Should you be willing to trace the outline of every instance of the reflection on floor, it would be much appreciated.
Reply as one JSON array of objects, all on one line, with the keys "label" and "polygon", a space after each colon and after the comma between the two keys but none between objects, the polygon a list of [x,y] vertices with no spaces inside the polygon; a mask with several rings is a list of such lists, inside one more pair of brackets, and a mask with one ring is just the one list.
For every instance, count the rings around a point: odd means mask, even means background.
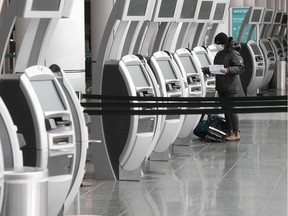
[{"label": "reflection on floor", "polygon": [[271,113],[267,114],[240,114],[241,141],[237,142],[214,143],[202,142],[192,135],[184,139],[177,139],[175,144],[171,149],[171,159],[167,162],[146,162],[148,170],[140,182],[118,181],[96,181],[93,177],[93,169],[90,163],[87,163],[87,171],[84,181],[84,185],[81,189],[79,195],[67,212],[67,216],[77,215],[102,216],[222,216],[287,216],[287,113]]}]

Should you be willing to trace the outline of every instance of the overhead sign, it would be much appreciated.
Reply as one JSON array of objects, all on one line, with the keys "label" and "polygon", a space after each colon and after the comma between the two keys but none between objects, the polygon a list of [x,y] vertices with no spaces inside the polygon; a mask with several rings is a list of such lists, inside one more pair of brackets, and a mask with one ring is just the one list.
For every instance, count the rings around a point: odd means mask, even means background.
[{"label": "overhead sign", "polygon": [[[232,8],[234,7],[230,8],[230,35],[236,40],[238,37],[241,26],[246,15],[249,9],[250,8]],[[246,29],[241,42],[247,42],[248,37],[251,26],[252,25],[248,25]],[[257,41],[256,40],[256,31],[254,30],[251,40]]]}]

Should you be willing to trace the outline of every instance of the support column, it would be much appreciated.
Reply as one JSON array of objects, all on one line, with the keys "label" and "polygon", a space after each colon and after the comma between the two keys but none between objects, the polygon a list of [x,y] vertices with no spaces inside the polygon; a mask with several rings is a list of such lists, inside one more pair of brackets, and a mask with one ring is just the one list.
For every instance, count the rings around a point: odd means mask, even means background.
[{"label": "support column", "polygon": [[102,1],[91,1],[91,45],[92,57],[92,61],[96,61],[98,55],[99,49],[102,38],[103,33],[105,29],[107,21],[109,17],[113,7],[115,3],[115,0],[108,0]]}]

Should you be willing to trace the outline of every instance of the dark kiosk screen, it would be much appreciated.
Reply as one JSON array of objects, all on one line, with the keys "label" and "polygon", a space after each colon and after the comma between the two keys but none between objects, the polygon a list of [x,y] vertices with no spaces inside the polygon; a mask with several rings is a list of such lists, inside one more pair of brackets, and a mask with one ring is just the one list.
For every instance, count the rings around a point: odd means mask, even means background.
[{"label": "dark kiosk screen", "polygon": [[61,0],[34,0],[32,4],[32,6],[31,10],[34,11],[59,11],[59,7],[60,7]]},{"label": "dark kiosk screen", "polygon": [[218,3],[216,6],[215,12],[214,15],[213,20],[222,20],[224,15],[225,11],[226,4],[224,3]]},{"label": "dark kiosk screen", "polygon": [[44,112],[51,111],[61,111],[65,110],[65,108],[61,98],[57,89],[54,83],[54,81],[50,80],[43,80],[39,81],[31,81],[31,83],[35,92],[37,96],[41,106]]},{"label": "dark kiosk screen", "polygon": [[190,19],[194,18],[196,8],[198,0],[194,1],[196,0],[184,0],[184,1],[181,13],[181,19]]},{"label": "dark kiosk screen", "polygon": [[206,54],[204,53],[198,53],[197,56],[199,60],[202,67],[209,67],[210,64]]},{"label": "dark kiosk screen", "polygon": [[173,69],[170,62],[169,61],[169,60],[162,60],[157,61],[163,75],[166,80],[173,79],[177,79],[177,78],[174,73]]},{"label": "dark kiosk screen", "polygon": [[130,6],[129,4],[128,14],[126,15],[131,16],[145,16],[146,8],[147,8],[148,0],[130,0]]},{"label": "dark kiosk screen", "polygon": [[213,1],[202,1],[201,7],[199,12],[198,19],[203,20],[209,20],[210,16],[213,3]]},{"label": "dark kiosk screen", "polygon": [[273,11],[266,11],[264,19],[264,22],[271,22],[273,13]]},{"label": "dark kiosk screen", "polygon": [[128,65],[126,66],[132,79],[135,86],[136,87],[148,87],[149,85],[149,84],[140,65]]},{"label": "dark kiosk screen", "polygon": [[277,48],[278,49],[282,49],[282,47],[279,41],[277,40],[279,39],[275,39],[273,40]]},{"label": "dark kiosk screen", "polygon": [[269,42],[263,42],[264,46],[265,46],[266,50],[270,52],[273,51],[273,50]]},{"label": "dark kiosk screen", "polygon": [[261,53],[258,46],[254,44],[250,44],[250,45],[252,49],[254,54],[257,55],[261,55]]},{"label": "dark kiosk screen", "polygon": [[181,56],[183,57],[179,57],[184,67],[186,73],[189,74],[193,74],[197,73],[197,70],[196,70],[194,65],[190,57],[188,56]]},{"label": "dark kiosk screen", "polygon": [[259,10],[254,10],[252,16],[251,21],[254,22],[259,22],[261,17],[261,12],[263,11]]},{"label": "dark kiosk screen", "polygon": [[173,18],[174,16],[175,11],[177,2],[177,0],[162,0],[161,6],[159,12],[159,17],[162,18]]}]

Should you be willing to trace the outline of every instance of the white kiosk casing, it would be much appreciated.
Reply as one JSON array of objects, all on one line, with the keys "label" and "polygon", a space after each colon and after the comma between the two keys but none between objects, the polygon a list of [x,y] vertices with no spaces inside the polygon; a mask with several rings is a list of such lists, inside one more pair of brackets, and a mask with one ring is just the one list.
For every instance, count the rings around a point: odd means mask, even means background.
[{"label": "white kiosk casing", "polygon": [[267,86],[271,80],[273,76],[274,72],[276,68],[276,56],[270,42],[267,38],[262,38],[261,40],[260,38],[259,45],[261,49],[262,49],[265,63],[265,69],[263,81],[260,87],[263,88]]},{"label": "white kiosk casing", "polygon": [[0,140],[2,144],[2,150],[4,153],[2,157],[4,161],[4,167],[7,168],[11,168],[22,167],[23,165],[23,157],[22,152],[20,148],[22,147],[20,143],[19,142],[17,135],[17,126],[15,126],[8,110],[1,97],[0,98],[0,124],[1,128],[0,135]]},{"label": "white kiosk casing", "polygon": [[258,44],[254,41],[251,40],[246,43],[241,44],[241,48],[240,53],[244,61],[244,63],[246,71],[240,76],[243,88],[245,94],[249,96],[253,96],[257,94],[257,91],[260,87],[263,81],[264,76],[265,64],[263,54]]},{"label": "white kiosk casing", "polygon": [[[193,56],[195,56],[195,62],[196,60],[201,67],[201,68],[206,67],[208,67],[213,64],[212,60],[209,55],[207,50],[204,48],[200,46],[198,46],[194,48],[192,52]],[[215,96],[215,85],[216,81],[215,80],[215,76],[211,75],[205,75],[206,82],[205,80],[206,86],[206,96]]]},{"label": "white kiosk casing", "polygon": [[[185,87],[183,79],[178,67],[172,56],[168,55],[165,51],[159,51],[154,53],[150,60],[150,64],[160,88],[161,94],[162,92],[162,97],[182,97],[185,91]],[[165,152],[174,141],[177,137],[180,131],[184,121],[184,115],[166,115],[162,120],[162,127],[161,131],[162,131],[156,146],[154,152],[158,153]]]},{"label": "white kiosk casing", "polygon": [[[183,49],[178,49],[174,54],[174,58],[178,66],[183,77],[184,83],[187,88],[185,88],[187,92],[185,95],[187,97],[204,97],[206,93],[205,87],[206,87],[203,74],[200,66],[193,58],[193,56],[190,50],[182,48]],[[196,126],[200,119],[201,115],[185,115],[185,119],[182,127],[179,133],[178,137],[183,138],[187,137],[192,131]]]},{"label": "white kiosk casing", "polygon": [[1,140],[0,143],[0,212],[1,214],[3,202],[4,188],[4,165],[3,154],[1,146]]},{"label": "white kiosk casing", "polygon": [[54,75],[50,69],[42,66],[37,65],[26,69],[24,73],[9,75],[2,75],[0,79],[1,87],[0,93],[8,108],[14,121],[18,128],[19,132],[23,134],[27,145],[22,148],[24,161],[24,166],[34,166],[49,169],[48,188],[48,216],[54,216],[58,214],[64,202],[69,190],[74,169],[75,147],[75,136],[74,125],[69,106],[63,91]]},{"label": "white kiosk casing", "polygon": [[[151,145],[155,146],[155,141],[153,144],[154,133],[157,120],[155,115],[147,116],[135,115],[130,117],[131,121],[130,132],[128,136],[126,145],[121,154],[119,159],[121,167],[126,170],[134,170],[141,166],[141,164],[146,158],[147,152],[151,149]],[[149,96],[156,96],[152,81],[147,73],[144,68],[140,60],[136,56],[132,55],[128,55],[123,57],[119,63],[119,68],[125,82],[130,96],[138,96],[142,97]],[[146,109],[144,108],[133,108],[136,109]]]},{"label": "white kiosk casing", "polygon": [[69,193],[66,198],[64,204],[64,213],[68,209],[71,204],[76,196],[82,183],[84,177],[85,171],[86,160],[88,145],[89,140],[88,133],[87,123],[85,119],[84,109],[80,104],[80,100],[78,99],[74,89],[69,81],[70,81],[65,72],[57,65],[53,65],[49,67],[54,73],[65,94],[67,100],[69,104],[72,114],[74,124],[75,134],[76,150],[75,159],[75,163],[73,175],[72,182]]}]

